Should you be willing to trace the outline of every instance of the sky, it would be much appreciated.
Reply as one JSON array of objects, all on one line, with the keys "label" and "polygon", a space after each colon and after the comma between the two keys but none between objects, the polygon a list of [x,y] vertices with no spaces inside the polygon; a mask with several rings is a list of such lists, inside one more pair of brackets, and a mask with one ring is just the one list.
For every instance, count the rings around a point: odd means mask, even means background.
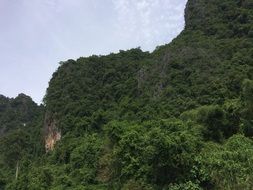
[{"label": "sky", "polygon": [[187,0],[0,0],[0,94],[10,97],[15,97],[20,93],[24,93],[32,97],[35,102],[41,103],[52,75],[59,65],[60,61],[93,55],[104,55],[121,50],[125,50],[138,47],[145,51],[153,51],[156,46],[168,43],[180,33],[184,27],[184,9]]}]

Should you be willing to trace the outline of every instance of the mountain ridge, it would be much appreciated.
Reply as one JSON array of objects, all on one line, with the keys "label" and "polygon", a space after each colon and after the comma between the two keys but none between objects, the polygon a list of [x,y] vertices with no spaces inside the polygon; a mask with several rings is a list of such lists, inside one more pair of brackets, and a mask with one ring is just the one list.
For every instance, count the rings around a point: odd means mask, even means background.
[{"label": "mountain ridge", "polygon": [[[251,189],[253,185],[248,179],[253,179],[252,173],[253,155],[252,145],[253,127],[252,95],[253,91],[253,50],[252,31],[253,17],[251,0],[209,0],[188,0],[185,12],[186,25],[184,31],[169,44],[157,47],[152,53],[144,52],[139,48],[103,56],[91,56],[62,62],[50,81],[44,100],[44,107],[29,127],[30,133],[16,137],[15,133],[0,140],[2,144],[0,148],[0,167],[9,172],[0,173],[4,180],[0,181],[0,188],[13,189],[145,189]],[[10,152],[3,146],[19,137],[21,142],[28,142]],[[19,162],[22,171],[16,180],[12,180]],[[7,158],[13,158],[7,167],[5,163]],[[13,157],[13,153],[24,156]],[[42,137],[40,141],[35,140]]]}]

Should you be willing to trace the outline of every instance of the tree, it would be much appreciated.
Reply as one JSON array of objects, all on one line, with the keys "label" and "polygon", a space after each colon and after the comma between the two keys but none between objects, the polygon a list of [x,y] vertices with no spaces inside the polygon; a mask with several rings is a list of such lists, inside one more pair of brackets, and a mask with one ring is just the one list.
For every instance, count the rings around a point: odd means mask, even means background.
[{"label": "tree", "polygon": [[243,87],[242,96],[244,108],[242,111],[243,125],[243,130],[245,135],[251,137],[253,136],[253,81],[248,79],[245,79],[243,83]]}]

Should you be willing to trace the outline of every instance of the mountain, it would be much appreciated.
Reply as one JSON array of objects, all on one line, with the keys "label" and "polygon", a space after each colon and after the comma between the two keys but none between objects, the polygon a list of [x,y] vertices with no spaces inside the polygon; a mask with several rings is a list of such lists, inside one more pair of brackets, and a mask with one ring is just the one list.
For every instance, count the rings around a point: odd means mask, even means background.
[{"label": "mountain", "polygon": [[44,110],[43,106],[39,106],[28,96],[24,94],[20,94],[15,98],[10,98],[0,95],[0,169],[0,189],[4,189],[6,183],[12,181],[15,177],[15,170],[20,167],[18,165],[20,161],[22,163],[27,162],[37,155],[42,154],[43,150],[42,142],[43,142],[41,129],[42,125],[39,124],[43,118],[43,114]]},{"label": "mountain", "polygon": [[8,132],[27,125],[36,118],[36,117],[40,111],[38,110],[40,109],[38,105],[32,101],[32,99],[24,94],[19,94],[15,99],[11,99],[3,96],[4,95],[0,95],[0,134],[3,135]]},{"label": "mountain", "polygon": [[[44,100],[44,105],[38,115],[19,117],[11,129],[13,135],[17,131],[27,132],[18,125],[34,120],[32,130],[26,135],[38,139],[24,140],[28,144],[20,146],[17,152],[21,155],[27,155],[17,158],[11,154],[4,157],[13,159],[13,164],[6,166],[4,161],[0,162],[3,179],[0,183],[0,188],[11,189],[123,189],[168,189],[172,190],[187,189],[253,189],[253,167],[253,140],[253,14],[253,0],[188,0],[185,12],[185,28],[180,35],[169,44],[158,46],[153,53],[144,52],[139,48],[103,56],[82,57],[78,59],[62,62],[50,81]],[[1,109],[5,114],[9,100],[3,97]],[[1,147],[6,147],[9,137],[0,137]],[[8,150],[0,148],[1,155],[5,155]],[[25,135],[14,135],[14,139]],[[4,126],[12,122],[10,118]],[[29,150],[34,145],[33,151]],[[20,110],[26,110],[23,106]]]}]

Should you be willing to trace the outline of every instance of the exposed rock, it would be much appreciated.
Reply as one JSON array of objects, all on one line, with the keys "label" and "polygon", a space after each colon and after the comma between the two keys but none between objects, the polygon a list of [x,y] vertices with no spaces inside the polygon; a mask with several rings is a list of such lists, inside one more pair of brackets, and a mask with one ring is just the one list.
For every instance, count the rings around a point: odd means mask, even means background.
[{"label": "exposed rock", "polygon": [[46,113],[44,125],[45,133],[45,138],[44,136],[45,144],[45,148],[46,152],[52,151],[54,149],[56,142],[60,140],[61,138],[61,131],[57,128],[55,119],[53,119],[51,115],[47,113]]},{"label": "exposed rock", "polygon": [[145,68],[141,68],[138,72],[137,74],[138,88],[140,91],[142,89],[145,83],[146,77],[146,72],[147,72]]}]

